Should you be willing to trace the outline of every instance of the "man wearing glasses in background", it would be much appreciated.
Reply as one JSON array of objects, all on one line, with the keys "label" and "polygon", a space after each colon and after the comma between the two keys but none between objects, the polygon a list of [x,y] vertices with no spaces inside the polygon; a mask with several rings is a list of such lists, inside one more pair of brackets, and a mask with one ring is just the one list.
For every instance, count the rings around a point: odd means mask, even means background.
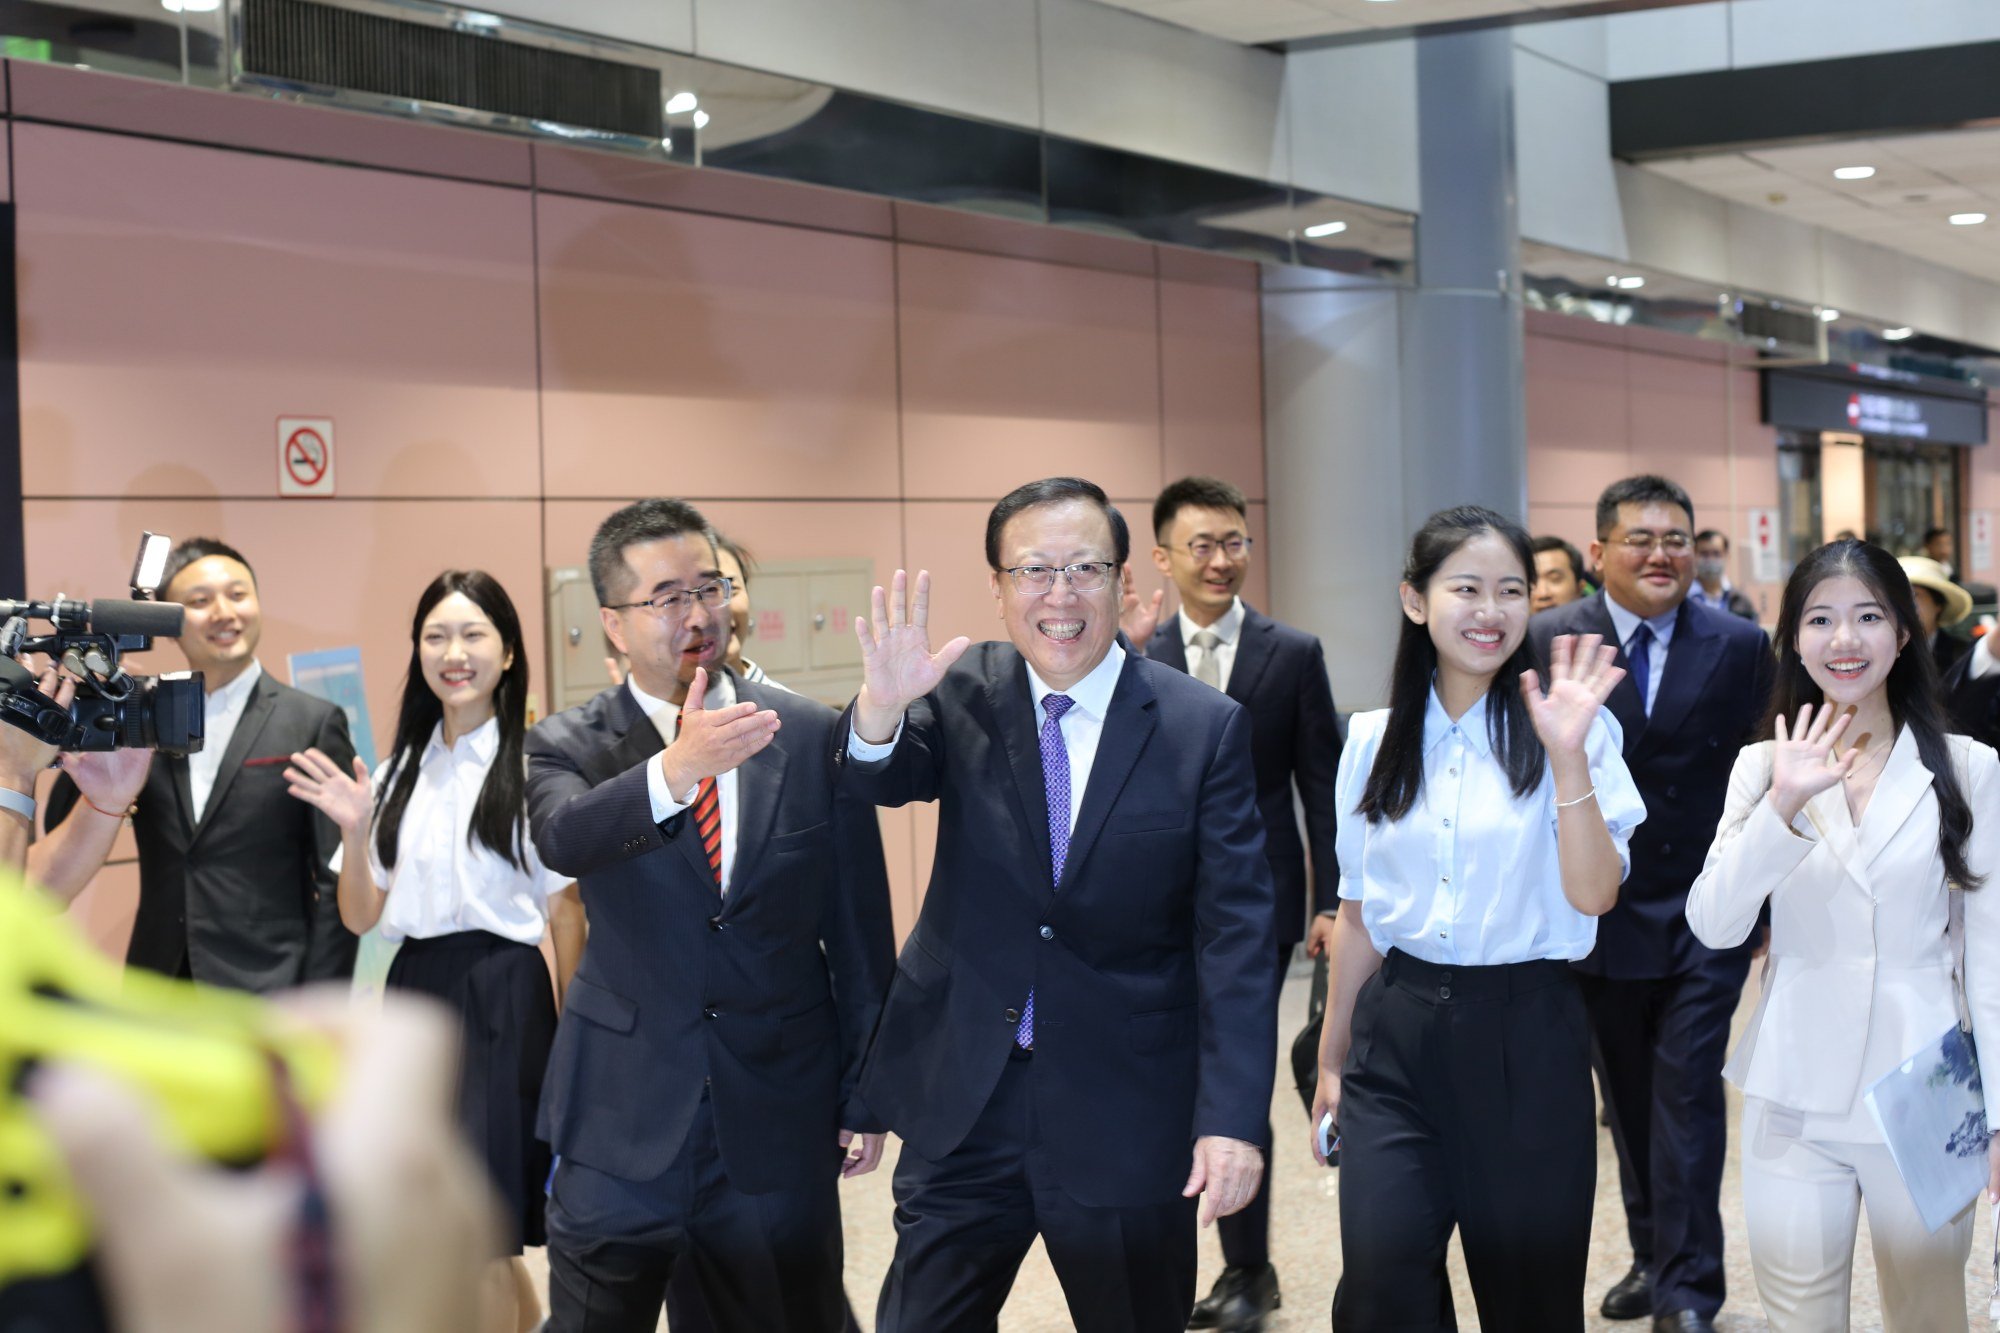
[{"label": "man wearing glasses in background", "polygon": [[1612,910],[1598,919],[1596,949],[1578,966],[1596,1038],[1634,1258],[1632,1269],[1604,1298],[1600,1312],[1612,1320],[1651,1317],[1658,1333],[1709,1333],[1725,1295],[1719,1198],[1728,1130],[1721,1070],[1731,1023],[1757,936],[1736,950],[1712,951],[1694,939],[1683,915],[1688,889],[1701,870],[1721,815],[1734,757],[1761,722],[1774,672],[1768,636],[1753,623],[1688,598],[1695,567],[1694,513],[1687,492],[1667,478],[1642,474],[1613,483],[1598,500],[1592,557],[1602,570],[1603,592],[1533,616],[1529,634],[1543,662],[1558,634],[1596,634],[1620,646],[1617,663],[1627,673],[1606,703],[1623,729],[1623,754],[1645,802],[1648,819],[1632,840],[1631,871]]},{"label": "man wearing glasses in background", "polygon": [[612,514],[593,537],[589,564],[607,636],[631,664],[628,681],[539,724],[526,740],[530,828],[545,864],[577,879],[592,931],[590,944],[568,992],[546,1079],[538,1131],[559,1155],[548,1206],[551,1333],[651,1333],[671,1275],[689,1267],[716,1327],[838,1333],[846,1323],[838,1179],[875,1169],[883,1129],[854,1098],[855,1079],[895,964],[885,862],[874,810],[835,791],[825,757],[837,742],[834,711],[788,691],[736,679],[724,668],[730,588],[703,516],[681,500],[646,500]]},{"label": "man wearing glasses in background", "polygon": [[905,1140],[895,1174],[897,1248],[878,1307],[877,1333],[992,1329],[1024,1256],[1040,1234],[1079,1333],[1170,1333],[1184,1326],[1194,1299],[1197,1203],[1202,1221],[1241,1210],[1261,1185],[1275,1052],[1273,897],[1255,794],[1247,712],[1233,699],[1119,647],[1119,571],[1129,555],[1129,531],[1099,486],[1077,478],[1052,478],[1019,487],[993,506],[985,532],[990,591],[1010,642],[930,644],[927,573],[874,590],[870,621],[858,623],[865,679],[832,755],[844,789],[884,806],[938,802],[935,868],[863,1073],[861,1099]]},{"label": "man wearing glasses in background", "polygon": [[[1246,500],[1239,488],[1213,477],[1187,477],[1167,485],[1153,505],[1154,564],[1179,593],[1179,611],[1155,630],[1159,598],[1147,613],[1129,593],[1125,633],[1152,660],[1188,673],[1243,704],[1250,713],[1252,751],[1266,852],[1276,891],[1274,974],[1280,984],[1311,917],[1308,954],[1323,955],[1338,904],[1335,783],[1342,741],[1322,648],[1318,638],[1273,620],[1244,603],[1240,594],[1253,560]],[[1248,1206],[1217,1224],[1225,1265],[1211,1292],[1196,1305],[1188,1328],[1257,1333],[1280,1300],[1278,1277],[1268,1252],[1269,1180]],[[1295,783],[1307,837],[1302,841],[1293,796]],[[1310,903],[1308,896],[1307,847],[1311,850]]]}]

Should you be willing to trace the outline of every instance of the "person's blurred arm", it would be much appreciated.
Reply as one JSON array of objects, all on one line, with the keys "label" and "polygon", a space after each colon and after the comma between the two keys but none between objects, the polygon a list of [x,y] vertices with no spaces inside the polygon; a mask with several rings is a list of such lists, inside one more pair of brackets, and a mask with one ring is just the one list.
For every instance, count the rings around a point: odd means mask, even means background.
[{"label": "person's blurred arm", "polygon": [[137,748],[63,755],[62,769],[76,796],[67,813],[56,817],[52,800],[51,821],[46,836],[29,849],[26,867],[29,878],[63,902],[73,901],[109,857],[117,834],[145,785],[153,759],[152,750]]}]

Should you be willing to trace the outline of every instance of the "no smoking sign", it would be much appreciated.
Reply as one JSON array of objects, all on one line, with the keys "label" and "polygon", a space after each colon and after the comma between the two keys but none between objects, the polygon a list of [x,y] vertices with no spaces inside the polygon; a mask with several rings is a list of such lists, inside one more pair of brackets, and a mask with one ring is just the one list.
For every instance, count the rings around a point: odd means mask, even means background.
[{"label": "no smoking sign", "polygon": [[334,424],[331,419],[284,417],[277,421],[278,467],[278,492],[281,497],[330,497],[335,495]]}]

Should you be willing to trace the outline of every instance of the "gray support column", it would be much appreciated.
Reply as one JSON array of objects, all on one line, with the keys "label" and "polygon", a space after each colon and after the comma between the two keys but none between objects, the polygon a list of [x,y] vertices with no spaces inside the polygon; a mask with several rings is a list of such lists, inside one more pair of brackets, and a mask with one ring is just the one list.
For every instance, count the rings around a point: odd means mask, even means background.
[{"label": "gray support column", "polygon": [[1416,47],[1421,214],[1417,232],[1417,287],[1403,298],[1403,515],[1410,532],[1432,511],[1461,503],[1480,503],[1525,521],[1527,496],[1522,307],[1519,298],[1519,250],[1511,30],[1504,27],[1420,38]]}]

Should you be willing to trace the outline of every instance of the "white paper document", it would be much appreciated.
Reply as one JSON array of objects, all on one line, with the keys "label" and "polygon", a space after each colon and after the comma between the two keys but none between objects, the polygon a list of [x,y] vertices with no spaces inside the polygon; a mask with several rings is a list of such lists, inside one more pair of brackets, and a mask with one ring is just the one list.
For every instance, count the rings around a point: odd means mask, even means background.
[{"label": "white paper document", "polygon": [[1969,1205],[1988,1180],[1987,1129],[1982,1087],[1971,1037],[1955,1025],[1868,1088],[1865,1099],[1926,1226],[1935,1231]]}]

